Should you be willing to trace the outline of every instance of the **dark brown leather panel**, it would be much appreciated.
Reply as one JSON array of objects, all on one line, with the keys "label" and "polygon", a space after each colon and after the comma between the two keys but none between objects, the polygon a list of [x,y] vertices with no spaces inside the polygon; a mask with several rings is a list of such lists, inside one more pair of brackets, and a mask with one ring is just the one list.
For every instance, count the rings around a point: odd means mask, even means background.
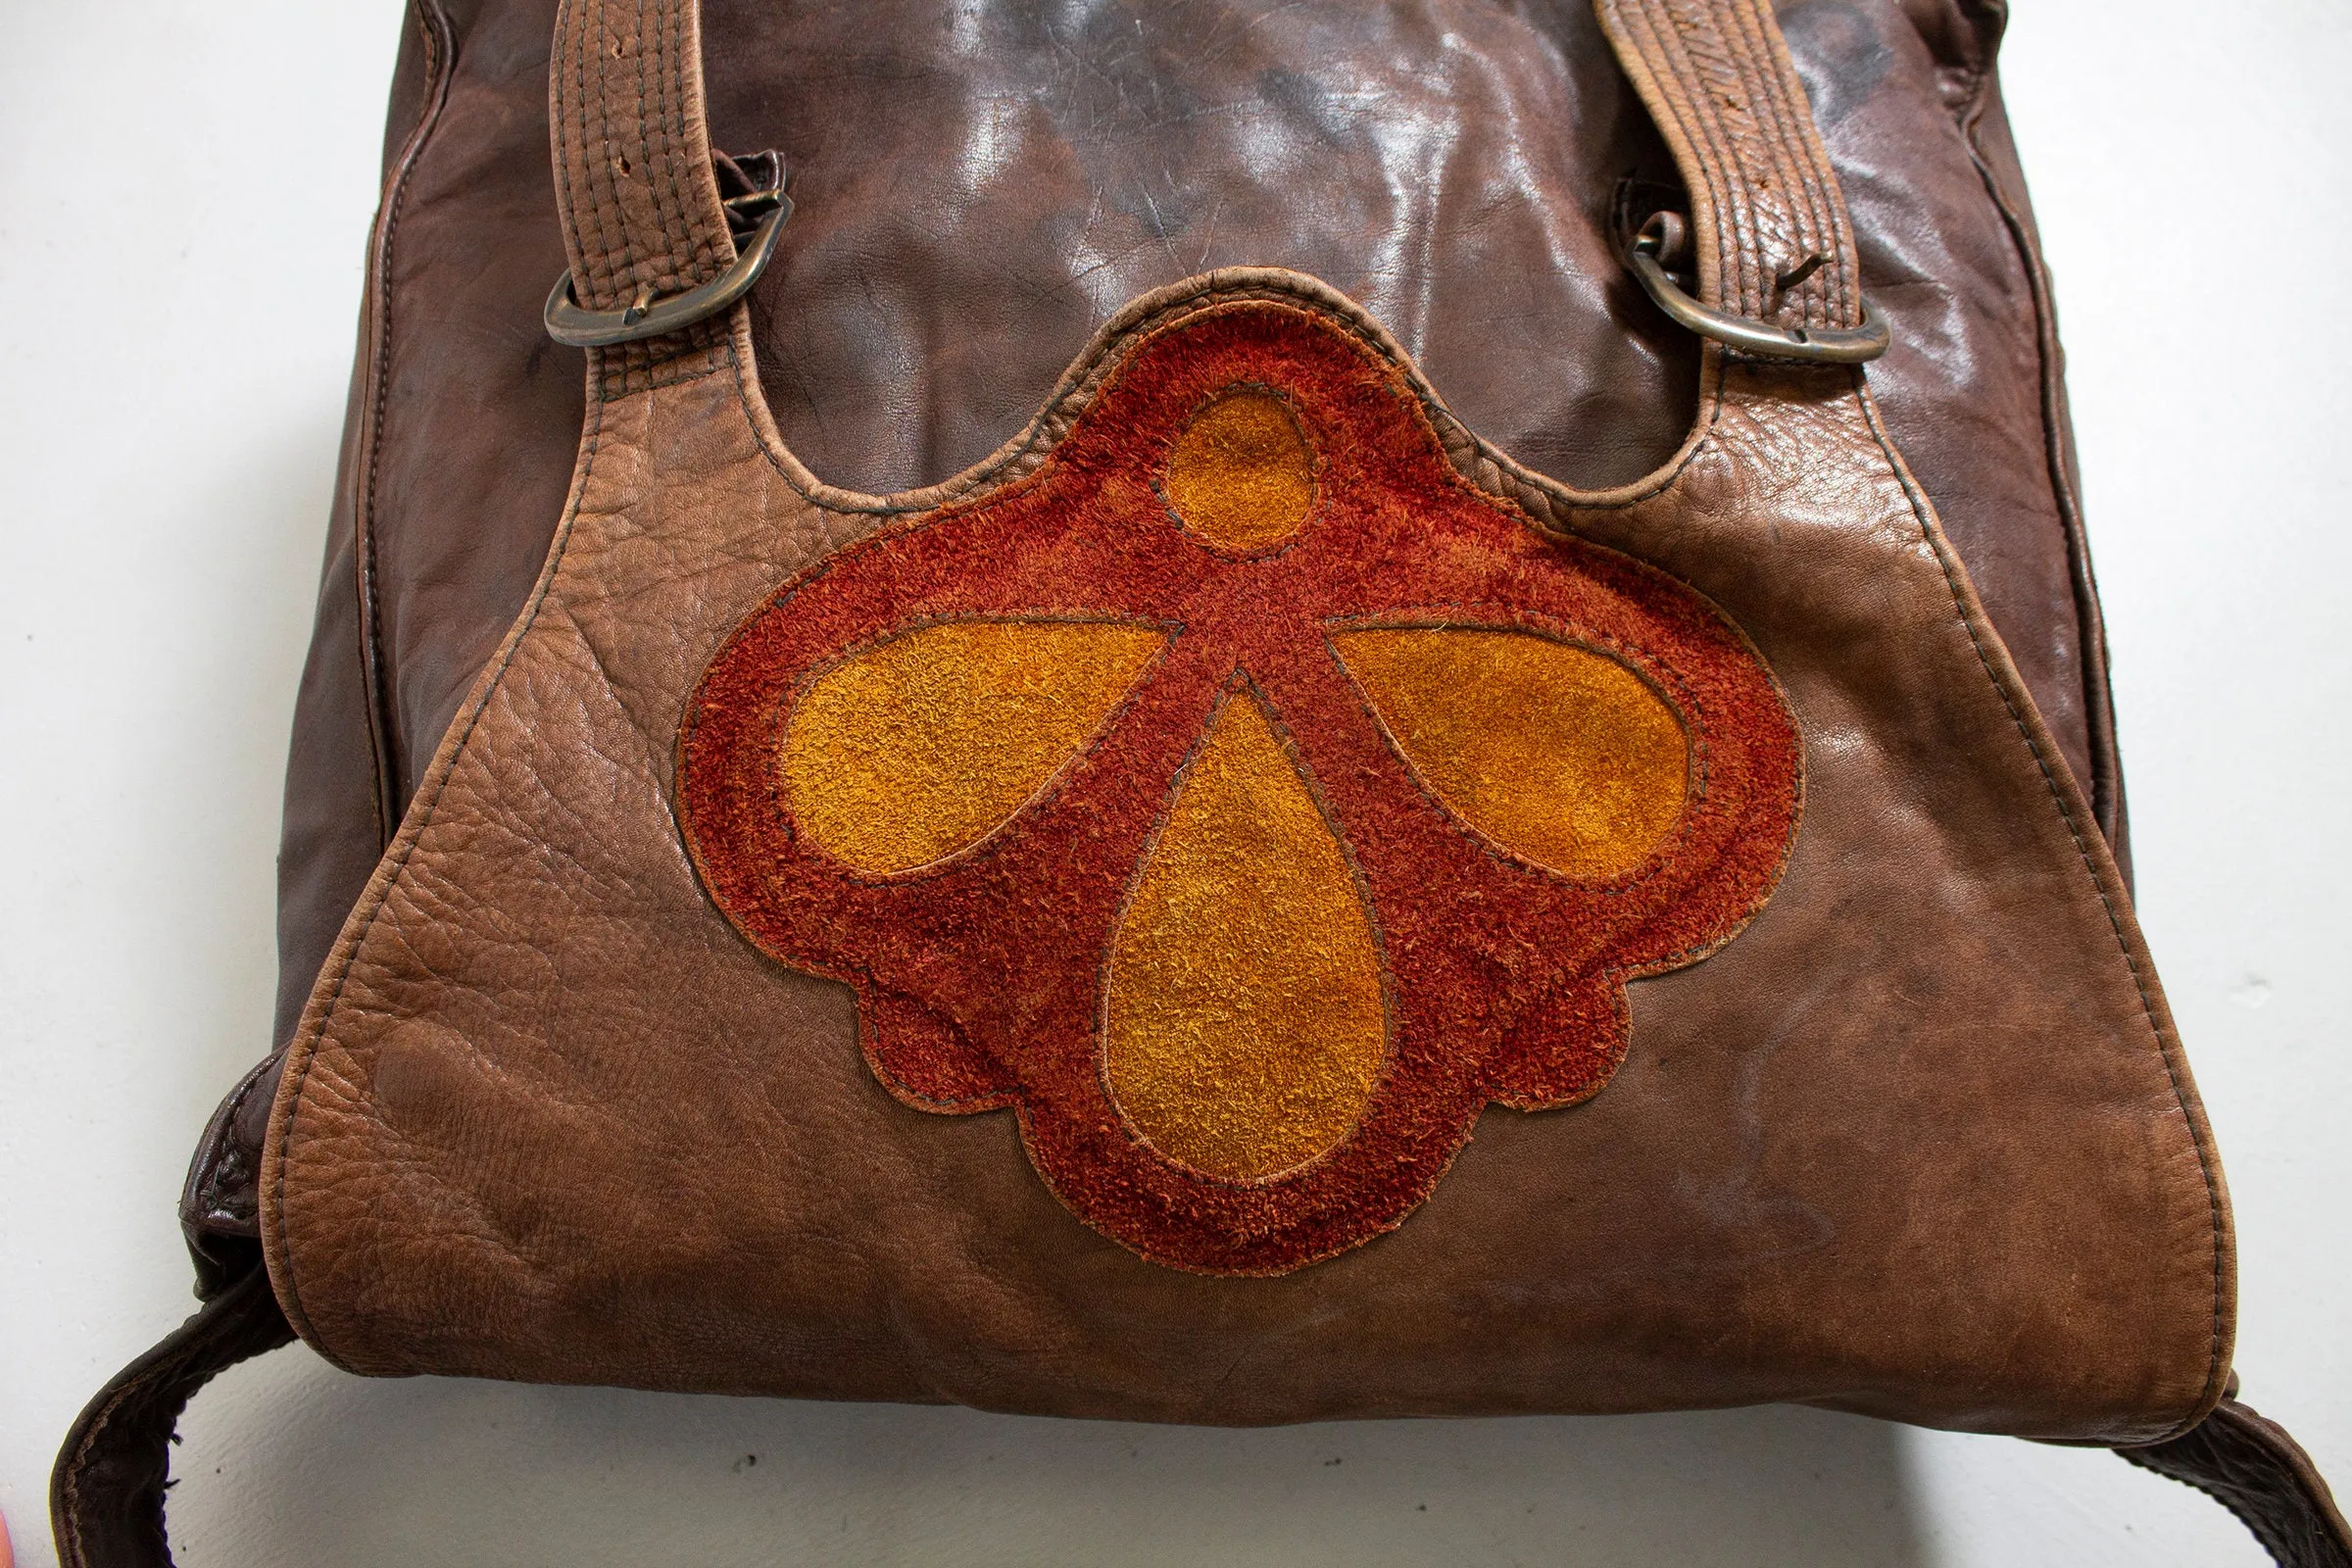
[{"label": "dark brown leather panel", "polygon": [[[797,208],[788,245],[760,293],[763,381],[786,438],[819,475],[853,489],[883,490],[934,481],[978,461],[1026,421],[1079,345],[1126,300],[1209,267],[1280,264],[1326,278],[1381,315],[1472,417],[1487,417],[1541,465],[1582,484],[1634,478],[1675,446],[1688,424],[1695,346],[1662,324],[1623,274],[1609,221],[1618,183],[1631,173],[1671,184],[1675,172],[1584,4],[1507,7],[1458,1],[1234,7],[1183,0],[1174,5],[1051,8],[1011,2],[877,19],[871,11],[713,6],[706,24],[714,137],[723,145],[778,145],[793,170]],[[1543,346],[1526,367],[1501,365],[1489,346],[1503,331],[1534,332]]]},{"label": "dark brown leather panel", "polygon": [[[2043,416],[2043,351],[2031,268],[1976,168],[1966,127],[1981,94],[1990,95],[1989,57],[1973,55],[1981,36],[1951,6],[1939,24],[1914,31],[1895,18],[1833,0],[1804,0],[1783,13],[1783,24],[1856,218],[1862,273],[1871,298],[1894,324],[1893,347],[1868,372],[1900,452],[1923,481],[2071,766],[2088,790],[2096,781],[2082,620],[2069,531],[2058,502]],[[2095,685],[2104,698],[2103,664]]]},{"label": "dark brown leather panel", "polygon": [[294,733],[289,748],[278,865],[277,942],[280,955],[275,1038],[288,1039],[316,974],[359,887],[363,887],[389,835],[381,820],[377,751],[372,732],[353,519],[352,479],[366,406],[369,363],[364,354],[355,366],[344,444],[312,638],[297,694]]},{"label": "dark brown leather panel", "polygon": [[2081,501],[2082,485],[2065,378],[2065,357],[2059,341],[2053,289],[1994,70],[1987,70],[1979,85],[1976,110],[1968,124],[1990,191],[2008,222],[2034,285],[2041,348],[2043,424],[2048,445],[2051,496],[2068,538],[2078,617],[2091,770],[2089,785],[2098,814],[2129,881],[2131,869],[2127,800],[2111,693],[2107,642]]},{"label": "dark brown leather panel", "polygon": [[456,38],[438,7],[427,3],[413,10],[395,65],[383,152],[383,195],[369,236],[360,325],[313,639],[298,696],[287,775],[279,865],[278,936],[280,964],[274,1039],[289,1037],[317,969],[405,807],[395,753],[397,738],[384,703],[377,605],[383,587],[373,558],[376,469],[385,441],[393,308],[389,264],[408,176],[430,137],[455,66]]}]

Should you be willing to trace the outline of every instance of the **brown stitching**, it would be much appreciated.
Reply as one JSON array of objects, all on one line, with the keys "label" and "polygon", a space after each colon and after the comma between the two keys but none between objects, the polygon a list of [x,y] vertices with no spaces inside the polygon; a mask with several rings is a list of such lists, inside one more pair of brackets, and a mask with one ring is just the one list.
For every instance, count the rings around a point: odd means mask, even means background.
[{"label": "brown stitching", "polygon": [[416,0],[416,20],[426,50],[427,100],[417,122],[404,141],[383,202],[380,228],[372,246],[370,285],[375,309],[370,330],[374,355],[368,399],[369,410],[364,472],[353,517],[363,686],[374,776],[378,850],[388,844],[396,829],[394,803],[402,795],[391,732],[391,703],[383,652],[374,523],[382,439],[386,416],[393,328],[391,271],[394,238],[410,181],[445,108],[449,81],[454,71],[455,49],[439,0]]},{"label": "brown stitching", "polygon": [[[679,145],[668,161],[676,181],[666,189],[674,205],[687,259],[682,283],[697,283],[723,270],[721,253],[709,221],[710,211],[699,199],[701,181],[712,177],[708,151],[708,112],[700,82],[702,68],[698,4],[693,0],[671,0],[673,42],[669,61],[674,128],[664,130]],[[696,147],[698,129],[707,147],[698,158]],[[726,234],[723,216],[718,226],[718,235]]]},{"label": "brown stitching", "polygon": [[680,255],[681,242],[686,239],[682,223],[672,221],[679,210],[678,187],[685,159],[677,147],[679,108],[674,100],[679,65],[682,5],[673,0],[653,0],[661,41],[660,50],[646,60],[641,75],[640,121],[658,253],[654,260],[657,278],[669,289],[684,287],[689,280],[690,257]]},{"label": "brown stitching", "polygon": [[[1198,547],[1223,561],[1265,561],[1288,553],[1304,538],[1309,527],[1319,523],[1328,510],[1323,475],[1328,463],[1322,450],[1310,436],[1290,396],[1285,390],[1258,379],[1232,383],[1202,398],[1168,440],[1149,482],[1165,519]],[[1307,510],[1298,525],[1274,544],[1250,550],[1237,550],[1210,543],[1188,526],[1165,490],[1170,458],[1191,424],[1209,409],[1245,387],[1280,402],[1309,458],[1309,500]]]},{"label": "brown stitching", "polygon": [[[1758,206],[1784,208],[1793,255],[1763,256],[1763,304],[1769,314],[1781,307],[1776,270],[1808,255],[1833,256],[1835,248],[1834,228],[1803,143],[1812,127],[1799,122],[1788,95],[1788,62],[1772,49],[1772,33],[1778,30],[1752,1],[1733,8],[1733,24],[1743,43],[1738,52],[1743,84],[1756,111],[1759,150],[1769,162],[1776,180],[1750,192]],[[1824,325],[1830,284],[1838,279],[1827,277],[1798,293],[1800,320]]]},{"label": "brown stitching", "polygon": [[[1760,249],[1760,302],[1768,316],[1786,307],[1776,282],[1781,270],[1812,254],[1824,254],[1829,226],[1799,145],[1800,132],[1787,101],[1787,88],[1755,11],[1749,6],[1735,7],[1732,24],[1742,45],[1736,51],[1756,125],[1755,145],[1770,176],[1749,193],[1758,211],[1778,219],[1778,230]],[[1797,290],[1798,319],[1819,322],[1829,279],[1823,278]]]},{"label": "brown stitching", "polygon": [[615,291],[612,258],[626,251],[625,226],[615,192],[608,186],[610,139],[604,132],[603,110],[609,71],[599,48],[610,20],[610,10],[599,0],[567,0],[567,13],[581,15],[576,8],[585,7],[586,18],[570,30],[569,42],[576,71],[578,144],[565,155],[566,173],[585,195],[595,239],[575,231],[581,274],[575,278],[575,294],[585,287],[581,303],[593,306],[608,303]]},{"label": "brown stitching", "polygon": [[[1528,526],[1541,533],[1573,532],[1576,511],[1615,512],[1644,505],[1671,492],[1711,443],[1725,412],[1721,351],[1709,345],[1700,404],[1679,454],[1629,491],[1583,493],[1524,467],[1463,425],[1435,399],[1416,367],[1365,328],[1359,308],[1319,280],[1298,273],[1277,278],[1255,269],[1199,274],[1172,287],[1187,289],[1132,321],[1108,323],[1021,432],[980,464],[934,486],[891,496],[860,496],[815,479],[813,487],[793,470],[786,449],[763,424],[753,394],[755,379],[743,333],[737,332],[725,362],[736,373],[737,401],[762,459],[795,495],[835,515],[902,517],[972,500],[999,481],[1016,482],[1028,475],[1020,466],[1059,438],[1142,340],[1196,314],[1235,304],[1269,303],[1292,306],[1338,328],[1404,376],[1419,406],[1417,416],[1445,453],[1446,464],[1474,495],[1519,510]],[[1461,471],[1462,455],[1445,435],[1453,430],[1470,454],[1497,469],[1498,480],[1485,483]],[[1232,285],[1218,281],[1233,271],[1250,271],[1255,281]]]},{"label": "brown stitching", "polygon": [[1741,129],[1726,113],[1725,98],[1738,102],[1738,84],[1728,83],[1717,38],[1707,30],[1704,13],[1693,15],[1688,4],[1678,10],[1671,0],[1660,0],[1657,10],[1666,24],[1660,30],[1672,46],[1663,55],[1681,100],[1681,112],[1698,125],[1713,146],[1715,162],[1710,182],[1719,184],[1713,203],[1725,220],[1716,237],[1726,275],[1721,288],[1746,314],[1753,284],[1752,232],[1742,205],[1742,178],[1737,143]]},{"label": "brown stitching", "polygon": [[1819,251],[1832,267],[1820,295],[1829,324],[1850,324],[1859,318],[1861,296],[1859,263],[1850,219],[1835,170],[1787,46],[1787,40],[1765,7],[1759,7],[1760,27],[1787,114],[1791,122],[1809,192],[1818,196],[1822,210]]},{"label": "brown stitching", "polygon": [[[1740,278],[1737,256],[1729,249],[1735,229],[1732,215],[1726,211],[1722,171],[1725,161],[1716,126],[1690,103],[1687,83],[1675,73],[1675,59],[1657,16],[1639,0],[1620,0],[1610,12],[1633,44],[1635,59],[1621,62],[1675,153],[1678,165],[1697,172],[1696,181],[1685,179],[1695,205],[1703,197],[1716,255],[1718,293],[1737,300]],[[1645,48],[1637,33],[1649,40]]]},{"label": "brown stitching", "polygon": [[1673,0],[1657,0],[1667,24],[1662,30],[1674,46],[1663,53],[1681,103],[1679,112],[1698,125],[1712,147],[1713,167],[1709,172],[1710,199],[1722,221],[1715,240],[1725,274],[1719,283],[1723,293],[1743,314],[1755,314],[1759,294],[1756,228],[1745,204],[1749,184],[1738,150],[1741,128],[1726,111],[1737,106],[1741,93],[1721,57],[1721,40],[1708,28],[1705,14],[1674,9]]},{"label": "brown stitching", "polygon": [[[2081,861],[2097,894],[2140,1002],[2143,1014],[2195,1151],[2208,1199],[2213,1259],[2212,1333],[2208,1371],[2200,1407],[2210,1404],[2225,1373],[2222,1365],[2225,1270],[2220,1192],[2213,1163],[2189,1106],[2143,973],[2122,927],[2121,917],[2097,869],[2080,825],[2011,692],[1998,675],[1967,604],[1939,530],[1932,523],[1932,508],[1896,456],[1857,368],[1854,373],[1857,400],[1873,436],[1903,490],[1939,565],[1954,604],[1956,615],[1969,636],[1984,673],[2000,697],[2066,825]],[[2155,1443],[2169,1442],[2194,1427],[2203,1416],[2183,1422]]]},{"label": "brown stitching", "polygon": [[2082,643],[2082,678],[2091,776],[2088,783],[2093,814],[2111,848],[2115,848],[2122,825],[2120,764],[2116,744],[2108,653],[2082,512],[2066,461],[2063,374],[2048,272],[2023,212],[1997,178],[1977,138],[1990,78],[1980,75],[1958,119],[1972,161],[2020,260],[2034,309],[2044,455],[2052,495],[2066,538],[2072,592]]},{"label": "brown stitching", "polygon": [[[465,757],[474,731],[551,594],[589,487],[604,429],[604,399],[591,395],[577,476],[539,582],[491,668],[487,669],[459,730],[447,743],[447,758],[430,781],[433,791],[409,809],[416,830],[395,846],[372,907],[345,955],[331,991],[320,1007],[317,1029],[297,1037],[296,1050],[308,1046],[290,1091],[278,1135],[279,1154],[270,1209],[284,1278],[281,1304],[304,1339],[332,1363],[344,1365],[322,1343],[301,1302],[293,1251],[288,1238],[284,1200],[287,1161],[308,1080],[352,973],[452,779]],[[590,351],[589,375],[593,387],[598,372],[597,351]]]},{"label": "brown stitching", "polygon": [[[634,91],[636,114],[635,140],[631,147],[652,208],[653,234],[628,229],[628,277],[637,287],[651,286],[665,292],[675,288],[677,279],[672,268],[664,197],[673,172],[662,168],[667,149],[657,130],[656,117],[660,109],[661,78],[665,61],[674,44],[666,28],[675,16],[675,6],[660,8],[652,33],[654,48],[637,52]],[[642,39],[648,35],[646,21],[649,4],[660,7],[660,0],[636,0],[637,32]],[[622,220],[627,227],[629,215],[624,204]]]},{"label": "brown stitching", "polygon": [[623,177],[641,178],[646,184],[656,233],[649,238],[633,219],[629,202],[618,202],[624,248],[618,272],[634,288],[650,286],[663,292],[671,281],[662,271],[668,248],[663,244],[661,192],[665,177],[656,169],[655,140],[648,125],[657,90],[653,85],[661,67],[660,55],[668,48],[668,40],[660,30],[660,17],[652,29],[647,26],[648,8],[655,0],[635,0],[632,35],[639,43],[631,56],[632,77],[626,89],[635,101],[635,139],[621,142],[613,132],[627,122],[612,115],[609,96],[602,105],[608,137],[617,142],[631,173],[614,181],[615,196],[624,188]]}]

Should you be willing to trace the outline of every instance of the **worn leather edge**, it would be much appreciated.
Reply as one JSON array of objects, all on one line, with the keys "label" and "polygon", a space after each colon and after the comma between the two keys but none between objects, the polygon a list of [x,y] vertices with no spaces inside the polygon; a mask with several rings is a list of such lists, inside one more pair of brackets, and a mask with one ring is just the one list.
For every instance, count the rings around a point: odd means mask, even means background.
[{"label": "worn leather edge", "polygon": [[346,480],[354,533],[360,616],[361,659],[377,780],[379,844],[388,843],[401,816],[400,766],[384,653],[377,577],[374,519],[376,485],[388,392],[393,330],[391,270],[399,221],[414,172],[440,122],[454,72],[457,48],[455,33],[439,0],[413,0],[413,12],[426,58],[427,88],[421,112],[394,157],[371,227],[363,309],[363,358],[369,368],[356,423],[362,439]]},{"label": "worn leather edge", "polygon": [[271,1297],[263,1270],[255,1266],[216,1294],[179,1327],[116,1375],[85,1406],[66,1436],[50,1479],[51,1523],[61,1568],[140,1568],[171,1563],[164,1508],[173,1427],[192,1395],[224,1368],[290,1342],[293,1337]]},{"label": "worn leather edge", "polygon": [[[346,420],[360,435],[338,473],[337,513],[351,516],[358,608],[358,651],[373,759],[379,844],[389,841],[401,808],[373,581],[371,528],[376,449],[381,432],[389,370],[392,240],[406,189],[440,120],[456,66],[457,40],[439,0],[412,0],[413,43],[423,55],[417,112],[409,131],[388,149],[382,185],[368,239],[352,407]],[[223,1155],[238,1148],[233,1122],[244,1102],[278,1063],[288,1041],[279,1040],[274,1050],[241,1079],[213,1116],[192,1157],[179,1201],[179,1219],[196,1264],[200,1299],[220,1288],[235,1264],[206,1246],[207,1238],[252,1239],[259,1217],[233,1201],[235,1181],[225,1177]],[[403,86],[396,66],[395,100]],[[335,558],[330,537],[329,571]]]},{"label": "worn leather edge", "polygon": [[260,1236],[269,1278],[287,1320],[306,1343],[338,1366],[345,1365],[316,1332],[303,1311],[285,1238],[283,1212],[284,1152],[320,1035],[340,999],[359,948],[434,811],[467,739],[547,597],[574,526],[606,424],[607,399],[601,394],[603,350],[587,354],[587,414],[572,481],[542,570],[521,611],[483,668],[443,738],[397,833],[349,916],[315,986],[278,1079],[264,1145],[260,1185]]},{"label": "worn leather edge", "polygon": [[1880,449],[1898,477],[1950,586],[1956,608],[1988,677],[2002,697],[2047,785],[2100,899],[2139,997],[2177,1101],[2187,1123],[2206,1189],[2210,1214],[2213,1260],[2213,1324],[2206,1386],[2199,1401],[2163,1442],[2192,1430],[2219,1404],[2227,1390],[2235,1331],[2236,1279],[2233,1220],[2218,1148],[2166,998],[2154,981],[2154,967],[2118,863],[2092,814],[2089,800],[2068,766],[1959,558],[1936,516],[1933,504],[1897,453],[1862,373],[1855,371],[1856,392]]},{"label": "worn leather edge", "polygon": [[2234,1379],[2230,1394],[2200,1426],[2160,1444],[2115,1449],[2128,1462],[2200,1491],[2235,1515],[2282,1568],[2352,1568],[2352,1531],[2309,1455],[2285,1429],[2234,1398]]},{"label": "worn leather edge", "polygon": [[2019,254],[2034,311],[2045,448],[2052,495],[2066,535],[2082,662],[2082,678],[2092,769],[2086,784],[2097,818],[2116,855],[2127,888],[2132,880],[2126,798],[2114,708],[2108,644],[2081,497],[2052,275],[2043,254],[2026,191],[2011,186],[2000,165],[2016,168],[2014,153],[2004,161],[1987,143],[1987,126],[1998,131],[2002,147],[2009,146],[2006,114],[2000,100],[1997,69],[1987,64],[1962,125],[1964,137],[1986,190]]},{"label": "worn leather edge", "polygon": [[[971,497],[1026,473],[1084,409],[1115,364],[1118,341],[1189,313],[1233,299],[1299,299],[1341,318],[1375,353],[1406,368],[1411,385],[1457,469],[1497,496],[1480,464],[1489,449],[1452,413],[1385,325],[1347,295],[1306,274],[1272,267],[1232,267],[1180,279],[1128,301],[1096,330],[1027,423],[987,458],[933,485],[881,495],[832,485],[811,471],[786,443],[775,423],[757,376],[756,348],[747,314],[734,320],[729,363],[751,429],[770,466],[791,488],[817,507],[845,514],[901,514]],[[1703,444],[1720,413],[1722,356],[1712,353],[1703,359],[1697,407],[1690,427],[1674,453],[1649,473],[1621,485],[1588,492],[1547,476],[1539,480],[1548,493],[1579,509],[1623,508],[1649,499],[1671,485]]]}]

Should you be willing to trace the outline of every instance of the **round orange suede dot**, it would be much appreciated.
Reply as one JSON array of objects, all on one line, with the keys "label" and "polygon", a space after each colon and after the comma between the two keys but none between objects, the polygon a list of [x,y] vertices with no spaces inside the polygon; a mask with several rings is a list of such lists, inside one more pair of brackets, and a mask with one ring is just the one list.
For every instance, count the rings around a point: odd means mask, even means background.
[{"label": "round orange suede dot", "polygon": [[1165,497],[1184,528],[1213,548],[1235,552],[1263,551],[1287,539],[1304,523],[1313,503],[1314,456],[1290,410],[1280,397],[1252,385],[1222,393],[1189,421],[1172,448],[1165,478]]}]

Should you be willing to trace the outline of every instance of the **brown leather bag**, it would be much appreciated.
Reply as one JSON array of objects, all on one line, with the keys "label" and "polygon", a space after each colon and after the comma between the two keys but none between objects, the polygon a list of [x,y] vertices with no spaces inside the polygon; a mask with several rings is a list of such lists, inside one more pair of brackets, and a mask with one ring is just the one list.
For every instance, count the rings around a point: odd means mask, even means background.
[{"label": "brown leather bag", "polygon": [[52,1497],[67,1565],[164,1563],[165,1439],[205,1379],[298,1334],[342,1367],[1215,1423],[1806,1402],[1940,1427],[2104,1446],[2219,1496],[2283,1564],[2352,1564],[2345,1523],[2292,1440],[2230,1397],[2234,1269],[2222,1171],[2128,898],[2122,797],[2046,283],[1993,75],[1997,4],[1626,0],[1529,12],[1472,4],[1286,6],[1206,50],[1206,7],[1171,5],[1140,33],[1063,35],[1029,6],[782,8],[686,0],[419,0],[400,64],[338,504],[287,789],[279,1046],[215,1116],[182,1200],[203,1309],[95,1398],[65,1444]]}]

